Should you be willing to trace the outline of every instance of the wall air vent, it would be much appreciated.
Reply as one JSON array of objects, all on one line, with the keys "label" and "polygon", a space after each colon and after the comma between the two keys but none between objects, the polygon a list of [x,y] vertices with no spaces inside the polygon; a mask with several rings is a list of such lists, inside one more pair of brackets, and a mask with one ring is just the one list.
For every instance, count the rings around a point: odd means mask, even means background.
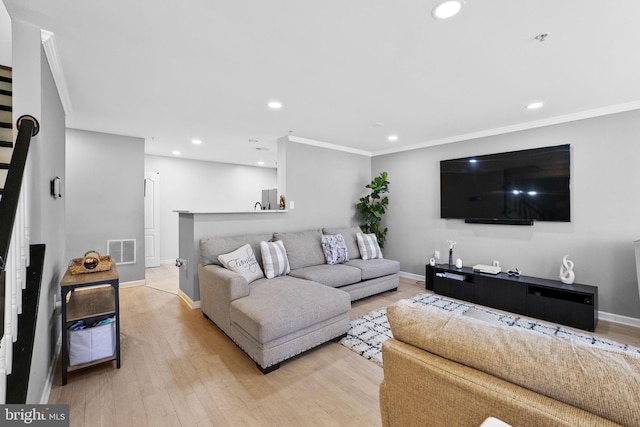
[{"label": "wall air vent", "polygon": [[136,239],[124,239],[122,240],[107,240],[107,253],[117,265],[126,264],[136,264]]}]

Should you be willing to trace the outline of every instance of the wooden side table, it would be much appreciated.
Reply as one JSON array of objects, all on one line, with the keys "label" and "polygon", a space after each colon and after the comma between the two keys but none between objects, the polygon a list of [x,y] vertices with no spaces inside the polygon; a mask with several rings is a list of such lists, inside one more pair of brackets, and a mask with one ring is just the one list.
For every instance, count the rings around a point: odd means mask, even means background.
[{"label": "wooden side table", "polygon": [[[71,274],[68,268],[61,281],[62,341],[62,385],[66,385],[68,372],[105,362],[115,360],[118,369],[121,365],[120,344],[119,295],[119,275],[114,263],[109,271],[79,274]],[[73,322],[98,316],[111,314],[115,315],[115,328],[116,332],[115,343],[115,353],[111,356],[76,365],[70,367],[69,346],[69,336],[68,325]],[[95,287],[94,289],[73,292],[77,289]],[[70,292],[69,301],[67,301],[67,297]]]}]

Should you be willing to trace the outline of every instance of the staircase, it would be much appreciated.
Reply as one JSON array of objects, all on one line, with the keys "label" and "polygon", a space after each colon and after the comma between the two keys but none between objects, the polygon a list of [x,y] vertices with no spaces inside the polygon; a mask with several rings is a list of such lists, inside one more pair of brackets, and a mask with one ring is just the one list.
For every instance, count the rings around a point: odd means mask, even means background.
[{"label": "staircase", "polygon": [[17,122],[18,133],[14,134],[13,123],[12,96],[12,73],[10,68],[0,66],[0,335],[0,404],[9,403],[26,403],[26,394],[29,377],[42,272],[44,261],[44,245],[29,246],[28,216],[23,179],[31,138],[39,132],[38,120],[30,116],[21,116]]},{"label": "staircase", "polygon": [[12,98],[12,86],[11,69],[0,66],[0,199],[4,191],[4,187],[13,149],[13,145],[14,137],[13,133]]}]

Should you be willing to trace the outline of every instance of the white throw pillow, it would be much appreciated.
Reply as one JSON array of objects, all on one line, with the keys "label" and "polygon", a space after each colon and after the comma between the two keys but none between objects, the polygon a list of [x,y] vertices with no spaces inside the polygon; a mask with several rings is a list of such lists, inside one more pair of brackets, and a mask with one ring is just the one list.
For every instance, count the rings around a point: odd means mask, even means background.
[{"label": "white throw pillow", "polygon": [[358,233],[356,236],[358,244],[359,249],[363,260],[374,259],[379,258],[383,258],[382,252],[380,248],[375,234],[366,234]]},{"label": "white throw pillow", "polygon": [[286,250],[282,241],[278,240],[273,242],[266,242],[264,241],[260,242],[261,253],[266,276],[269,279],[283,275],[287,275],[290,271],[290,267],[287,256]]},{"label": "white throw pillow", "polygon": [[240,274],[250,283],[253,281],[265,277],[250,245],[247,244],[230,253],[222,254],[217,257],[221,264],[226,268]]}]

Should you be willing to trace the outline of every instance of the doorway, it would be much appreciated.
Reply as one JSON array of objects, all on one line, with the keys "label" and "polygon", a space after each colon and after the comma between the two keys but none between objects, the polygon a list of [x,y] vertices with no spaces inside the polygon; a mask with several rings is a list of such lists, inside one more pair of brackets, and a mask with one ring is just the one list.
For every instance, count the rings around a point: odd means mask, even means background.
[{"label": "doorway", "polygon": [[160,218],[159,197],[160,175],[157,171],[150,173],[145,173],[144,188],[144,227],[145,249],[145,268],[160,266]]}]

